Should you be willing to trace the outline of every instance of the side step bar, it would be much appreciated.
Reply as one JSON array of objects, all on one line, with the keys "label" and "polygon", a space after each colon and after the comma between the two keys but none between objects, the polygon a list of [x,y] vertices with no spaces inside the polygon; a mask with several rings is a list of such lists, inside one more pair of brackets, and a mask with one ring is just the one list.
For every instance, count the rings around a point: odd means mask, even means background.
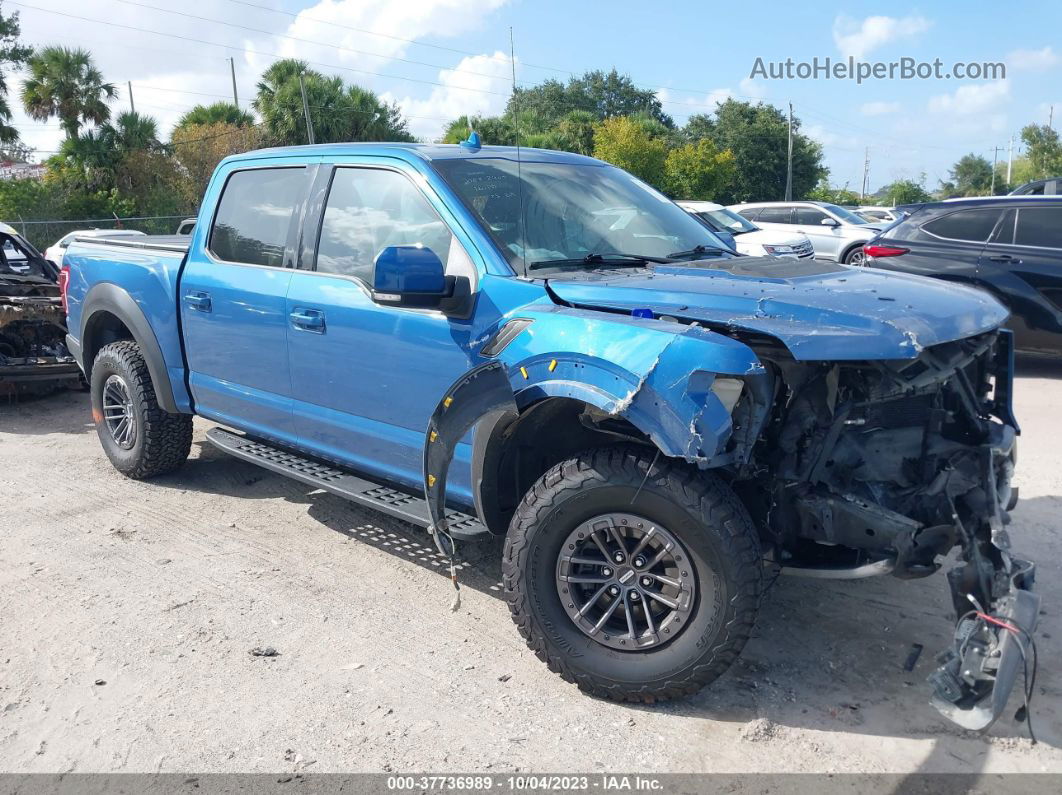
[{"label": "side step bar", "polygon": [[[206,433],[208,441],[221,450],[235,457],[329,492],[360,505],[425,528],[429,527],[431,522],[427,504],[423,497],[413,495],[376,483],[327,464],[215,427]],[[448,533],[457,540],[470,540],[489,535],[489,531],[476,517],[458,512],[452,512],[447,515]]]}]

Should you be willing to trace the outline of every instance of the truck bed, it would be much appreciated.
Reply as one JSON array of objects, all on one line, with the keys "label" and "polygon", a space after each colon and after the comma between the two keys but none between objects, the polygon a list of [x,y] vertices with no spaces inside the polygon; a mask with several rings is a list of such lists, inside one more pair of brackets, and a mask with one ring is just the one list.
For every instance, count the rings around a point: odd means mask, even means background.
[{"label": "truck bed", "polygon": [[75,241],[82,244],[93,244],[138,249],[159,250],[184,254],[189,248],[191,237],[186,235],[148,235],[144,236],[128,237],[122,236],[113,238],[101,237],[76,237]]}]

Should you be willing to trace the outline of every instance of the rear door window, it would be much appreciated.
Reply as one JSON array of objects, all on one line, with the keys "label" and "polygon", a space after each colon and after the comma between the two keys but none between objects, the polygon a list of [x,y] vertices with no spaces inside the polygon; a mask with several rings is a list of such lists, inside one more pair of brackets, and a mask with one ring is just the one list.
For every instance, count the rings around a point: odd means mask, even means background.
[{"label": "rear door window", "polygon": [[825,213],[817,209],[806,207],[797,207],[794,211],[795,223],[802,225],[820,225],[822,221],[828,217]]},{"label": "rear door window", "polygon": [[308,172],[304,167],[289,168],[268,168],[237,171],[230,175],[223,191],[210,234],[208,249],[218,259],[228,262],[273,267],[283,267],[285,247],[291,222],[296,206],[301,202]]},{"label": "rear door window", "polygon": [[1014,243],[1018,245],[1048,248],[1062,249],[1062,207],[1058,206],[1049,207],[1019,207],[1015,233]]},{"label": "rear door window", "polygon": [[941,238],[960,241],[979,242],[987,241],[1002,211],[997,208],[976,208],[956,211],[923,224],[922,229],[932,235]]},{"label": "rear door window", "polygon": [[791,207],[768,207],[762,209],[756,220],[761,223],[774,223],[789,224],[793,223],[792,217],[793,211]]}]

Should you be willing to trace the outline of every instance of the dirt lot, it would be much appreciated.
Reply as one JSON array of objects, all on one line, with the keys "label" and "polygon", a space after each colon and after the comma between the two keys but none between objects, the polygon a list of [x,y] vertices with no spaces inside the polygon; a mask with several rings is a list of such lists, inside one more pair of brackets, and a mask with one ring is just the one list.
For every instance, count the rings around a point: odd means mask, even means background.
[{"label": "dirt lot", "polygon": [[[1062,514],[1062,366],[1024,361],[1016,395],[1023,429],[1018,474],[1022,497],[1012,529],[1017,548],[1037,562],[1045,610],[1037,636],[1041,662],[1034,705],[1037,747],[1009,714],[984,737],[955,730],[928,705],[925,678],[951,633],[944,576],[907,583],[892,579],[826,584],[782,578],[768,595],[755,636],[737,666],[710,689],[685,702],[636,708],[590,699],[546,670],[521,643],[500,597],[499,544],[465,545],[463,608],[450,613],[452,590],[426,534],[224,456],[202,441],[207,423],[198,423],[192,461],[179,473],[147,484],[125,480],[110,467],[99,447],[83,393],[67,393],[0,407],[0,770],[57,771],[698,771],[1062,771],[1062,649],[1059,521]],[[913,642],[926,649],[912,674],[902,669]],[[273,658],[251,656],[251,648],[270,646],[280,653]]]}]

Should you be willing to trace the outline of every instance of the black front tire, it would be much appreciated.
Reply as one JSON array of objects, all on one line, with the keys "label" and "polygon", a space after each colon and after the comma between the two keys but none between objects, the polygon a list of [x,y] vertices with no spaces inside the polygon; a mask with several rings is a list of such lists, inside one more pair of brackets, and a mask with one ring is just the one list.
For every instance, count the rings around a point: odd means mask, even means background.
[{"label": "black front tire", "polygon": [[[715,475],[672,461],[654,461],[651,449],[621,446],[595,449],[552,467],[526,494],[513,517],[506,539],[503,563],[503,583],[512,618],[531,649],[553,671],[591,694],[616,700],[648,703],[693,694],[725,672],[737,657],[751,633],[757,612],[762,584],[762,562],[756,526],[730,487]],[[681,633],[659,646],[634,650],[613,649],[588,636],[570,617],[557,590],[557,562],[573,529],[597,514],[620,511],[638,515],[667,529],[687,551],[696,582],[694,609]]]},{"label": "black front tire", "polygon": [[[187,414],[173,414],[162,409],[159,405],[146,362],[136,341],[124,340],[105,345],[98,353],[92,367],[90,388],[93,419],[104,451],[116,469],[132,479],[145,479],[174,471],[182,465],[189,455],[192,437],[192,416]],[[119,443],[105,418],[103,392],[109,379],[122,385],[130,400],[130,421],[133,427],[126,447]]]}]

